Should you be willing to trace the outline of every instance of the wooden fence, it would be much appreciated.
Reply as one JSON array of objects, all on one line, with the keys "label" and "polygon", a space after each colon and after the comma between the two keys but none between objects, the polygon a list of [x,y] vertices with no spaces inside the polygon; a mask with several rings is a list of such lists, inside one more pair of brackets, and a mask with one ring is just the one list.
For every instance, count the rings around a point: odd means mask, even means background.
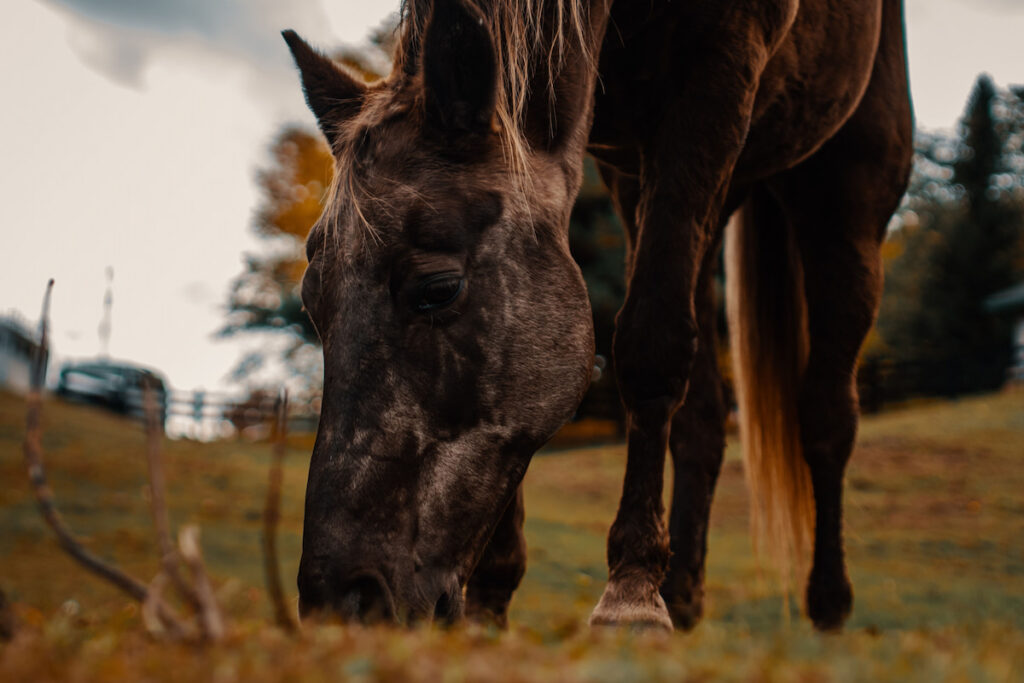
[{"label": "wooden fence", "polygon": [[[937,396],[951,398],[964,394],[997,389],[1006,377],[1006,361],[1001,358],[961,358],[938,361],[908,361],[889,358],[874,358],[859,366],[857,382],[862,410],[867,413],[879,412],[887,406],[920,397]],[[179,428],[192,424],[198,429],[227,422],[240,432],[271,423],[276,414],[278,397],[272,391],[258,390],[246,395],[200,390],[170,390],[159,399],[166,419],[173,419]],[[625,434],[625,417],[614,379],[608,372],[593,384],[578,409],[576,417],[615,421],[620,436]],[[290,429],[295,432],[312,432],[316,430],[319,416],[321,397],[317,392],[292,397],[289,402],[288,418]],[[143,415],[142,406],[129,399],[122,411],[135,416]],[[727,386],[725,395],[730,403],[732,394]]]}]

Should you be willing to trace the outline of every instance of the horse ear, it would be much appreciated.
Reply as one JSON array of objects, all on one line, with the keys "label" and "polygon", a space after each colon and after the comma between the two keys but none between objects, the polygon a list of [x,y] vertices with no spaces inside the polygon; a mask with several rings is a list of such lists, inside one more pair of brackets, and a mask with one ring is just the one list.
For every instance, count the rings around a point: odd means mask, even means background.
[{"label": "horse ear", "polygon": [[496,55],[492,37],[481,13],[463,0],[435,0],[424,40],[423,65],[426,117],[429,124],[449,135],[484,132],[490,129],[495,107],[497,76]]},{"label": "horse ear", "polygon": [[301,79],[307,103],[329,143],[333,144],[339,125],[359,111],[366,88],[364,84],[346,72],[333,61],[313,48],[293,31],[289,29],[281,33],[288,46],[301,75]]}]

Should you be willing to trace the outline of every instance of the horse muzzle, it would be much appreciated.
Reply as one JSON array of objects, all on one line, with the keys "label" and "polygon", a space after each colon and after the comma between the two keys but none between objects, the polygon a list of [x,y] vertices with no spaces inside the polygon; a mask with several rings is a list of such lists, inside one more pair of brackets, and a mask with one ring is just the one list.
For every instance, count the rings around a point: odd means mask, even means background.
[{"label": "horse muzzle", "polygon": [[299,616],[304,621],[339,621],[343,623],[412,625],[425,622],[453,623],[462,617],[464,609],[463,591],[460,582],[453,577],[443,578],[439,576],[415,576],[401,583],[405,590],[395,589],[380,571],[364,570],[326,573],[304,561],[299,570]]}]

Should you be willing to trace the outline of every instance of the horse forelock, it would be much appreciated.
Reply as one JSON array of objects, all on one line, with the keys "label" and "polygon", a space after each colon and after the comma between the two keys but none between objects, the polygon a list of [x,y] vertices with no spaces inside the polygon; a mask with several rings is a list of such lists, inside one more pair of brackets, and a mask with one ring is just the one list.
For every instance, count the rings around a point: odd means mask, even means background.
[{"label": "horse forelock", "polygon": [[339,123],[332,140],[332,151],[335,161],[331,182],[325,193],[320,232],[320,239],[337,238],[349,225],[355,230],[360,242],[381,243],[382,235],[367,215],[373,206],[376,213],[388,211],[386,198],[374,192],[364,176],[374,142],[379,140],[391,121],[402,118],[418,118],[420,109],[408,88],[396,87],[398,80],[393,75],[375,84],[365,93],[359,113]]},{"label": "horse forelock", "polygon": [[[543,86],[553,101],[555,80],[569,51],[574,51],[590,62],[592,46],[587,43],[588,0],[461,0],[476,7],[487,22],[494,41],[498,73],[495,113],[495,126],[507,170],[511,177],[507,200],[530,215],[530,207],[540,199],[532,178],[531,149],[525,134],[525,121],[530,91]],[[325,199],[323,239],[354,223],[362,242],[380,244],[383,238],[369,214],[389,211],[388,198],[374,191],[364,176],[366,142],[381,135],[391,121],[402,119],[418,122],[422,119],[422,99],[420,54],[423,35],[429,22],[434,0],[404,0],[392,74],[368,90],[359,114],[341,123],[334,143],[335,171]],[[378,175],[376,180],[389,180]]]}]

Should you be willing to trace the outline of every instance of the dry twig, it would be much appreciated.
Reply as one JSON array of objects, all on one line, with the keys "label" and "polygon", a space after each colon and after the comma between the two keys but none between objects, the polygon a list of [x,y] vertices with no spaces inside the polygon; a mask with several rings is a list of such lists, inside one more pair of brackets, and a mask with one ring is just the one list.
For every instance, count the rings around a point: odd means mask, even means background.
[{"label": "dry twig", "polygon": [[26,433],[23,448],[26,469],[43,518],[55,534],[61,548],[86,569],[101,577],[143,604],[151,618],[147,625],[154,633],[159,628],[170,637],[177,638],[188,632],[186,626],[161,598],[158,591],[150,591],[145,584],[95,555],[81,545],[58,511],[52,490],[47,483],[42,450],[42,390],[44,382],[45,368],[44,362],[48,354],[48,320],[50,299],[54,282],[52,278],[48,283],[44,300],[40,325],[40,340],[32,366],[30,391],[27,398],[26,423]]},{"label": "dry twig", "polygon": [[166,500],[166,483],[161,452],[161,443],[163,432],[163,419],[157,404],[153,387],[148,382],[144,388],[144,408],[147,444],[147,456],[151,497],[151,507],[161,555],[161,572],[150,587],[151,594],[158,594],[164,584],[162,577],[170,581],[182,598],[195,609],[201,635],[204,640],[217,641],[224,637],[225,623],[207,574],[201,553],[198,527],[192,526],[183,527],[179,533],[179,551],[192,575],[193,584],[185,580],[179,571],[178,553],[171,540]]},{"label": "dry twig", "polygon": [[276,624],[290,632],[297,630],[297,624],[287,608],[281,582],[276,541],[277,524],[280,518],[280,503],[283,473],[282,465],[287,445],[287,429],[288,395],[287,390],[283,389],[277,401],[273,452],[269,472],[268,490],[264,510],[263,549],[265,577],[268,594],[273,604]]},{"label": "dry twig", "polygon": [[146,382],[143,393],[143,406],[144,410],[151,509],[159,547],[162,571],[185,601],[195,610],[200,610],[201,606],[195,590],[184,579],[179,571],[178,555],[171,538],[166,501],[166,484],[161,453],[161,441],[163,433],[162,418],[156,404],[153,388],[150,382]]},{"label": "dry twig", "polygon": [[162,635],[171,640],[182,640],[194,638],[194,630],[185,622],[173,616],[168,618],[163,598],[163,589],[168,580],[165,574],[161,571],[156,575],[147,588],[147,594],[140,611],[144,626],[149,633],[155,635]]},{"label": "dry twig", "polygon": [[16,620],[8,602],[5,593],[0,588],[0,641],[8,641],[12,639],[17,628]]},{"label": "dry twig", "polygon": [[206,640],[217,641],[224,637],[225,631],[225,622],[206,572],[199,541],[199,528],[194,525],[188,525],[179,530],[179,548],[184,561],[191,571],[195,595],[199,605],[198,619],[203,636]]},{"label": "dry twig", "polygon": [[47,285],[40,325],[40,340],[32,366],[30,391],[27,398],[26,433],[23,449],[27,471],[43,517],[54,532],[62,548],[81,564],[91,571],[106,579],[125,592],[141,602],[146,596],[145,585],[105,562],[85,549],[77,540],[64,522],[55,505],[53,493],[46,480],[41,444],[42,436],[41,416],[42,410],[42,388],[45,371],[44,361],[48,353],[47,323],[53,283],[52,278]]}]

